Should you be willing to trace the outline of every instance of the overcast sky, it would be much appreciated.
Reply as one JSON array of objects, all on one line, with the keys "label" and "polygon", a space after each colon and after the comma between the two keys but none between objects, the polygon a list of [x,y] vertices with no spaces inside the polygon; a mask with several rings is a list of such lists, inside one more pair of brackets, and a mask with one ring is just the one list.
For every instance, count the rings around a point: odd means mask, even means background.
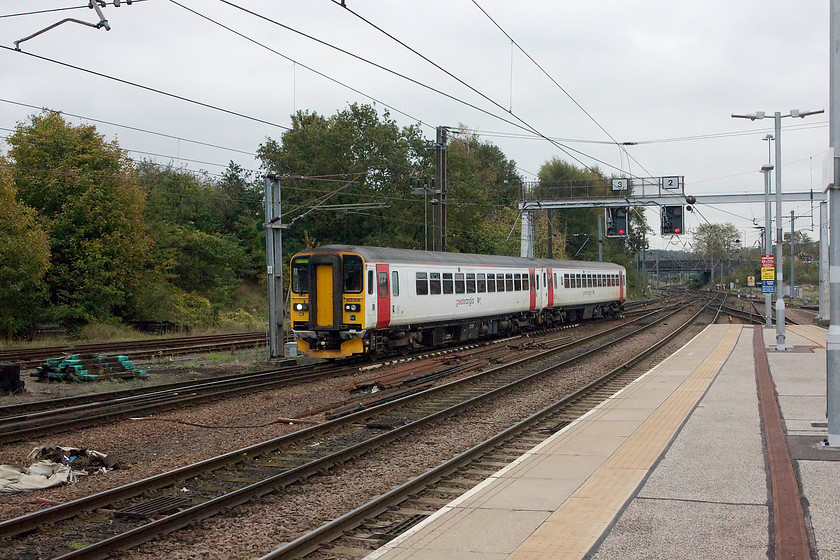
[{"label": "overcast sky", "polygon": [[[14,42],[68,17],[96,23],[95,10],[81,9],[11,17],[7,14],[83,5],[85,0],[0,0],[0,59],[0,137],[37,110],[8,102],[44,107],[124,126],[92,122],[108,139],[114,138],[134,156],[218,174],[232,160],[251,170],[260,166],[252,154],[266,137],[279,138],[295,110],[312,110],[329,116],[353,102],[387,104],[400,126],[421,122],[425,136],[434,140],[434,126],[466,126],[500,147],[529,180],[554,156],[582,167],[548,141],[530,136],[506,121],[522,122],[586,155],[574,154],[582,163],[610,174],[646,177],[684,175],[686,194],[764,193],[760,167],[768,159],[768,143],[761,140],[773,127],[772,118],[754,122],[730,117],[734,113],[826,109],[826,114],[782,121],[782,192],[815,190],[821,197],[823,157],[828,145],[829,1],[742,0],[691,2],[668,0],[538,0],[518,2],[494,0],[433,0],[421,3],[402,0],[346,0],[347,7],[435,62],[498,104],[494,105],[331,0],[201,0],[178,0],[184,5],[266,46],[260,46],[168,0],[148,0],[102,8],[111,31],[67,23],[19,45],[22,51],[245,115],[237,116],[10,50]],[[731,222],[744,233],[747,246],[757,242],[753,219],[763,226],[763,204],[698,208],[685,225]],[[819,212],[808,204],[785,206],[783,228],[789,232],[789,210],[796,209],[798,227],[818,239]],[[344,49],[462,101],[456,101],[281,27],[278,23]],[[651,247],[681,248],[692,239],[688,234],[673,242],[655,236]],[[647,221],[658,234],[658,212],[650,211]],[[613,142],[639,142],[624,154]],[[536,60],[562,89],[527,58]],[[515,49],[500,27],[525,51]],[[250,10],[275,22],[267,21],[234,6]]]}]

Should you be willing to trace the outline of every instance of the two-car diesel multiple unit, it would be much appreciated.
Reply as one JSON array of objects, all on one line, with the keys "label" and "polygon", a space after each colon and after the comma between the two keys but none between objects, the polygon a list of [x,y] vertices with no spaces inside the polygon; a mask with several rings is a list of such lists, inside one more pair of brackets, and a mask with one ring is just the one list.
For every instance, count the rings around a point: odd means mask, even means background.
[{"label": "two-car diesel multiple unit", "polygon": [[481,337],[515,332],[538,326],[615,315],[622,310],[626,289],[625,267],[610,263],[535,259],[501,256],[449,253],[373,247],[331,245],[300,252],[291,260],[290,319],[300,352],[310,357],[341,358],[357,355],[407,351],[416,347],[435,347],[450,341],[464,341]]}]

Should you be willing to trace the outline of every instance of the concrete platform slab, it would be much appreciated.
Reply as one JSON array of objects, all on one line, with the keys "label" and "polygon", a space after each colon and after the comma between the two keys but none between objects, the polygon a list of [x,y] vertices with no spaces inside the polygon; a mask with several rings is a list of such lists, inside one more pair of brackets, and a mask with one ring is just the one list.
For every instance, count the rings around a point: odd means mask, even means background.
[{"label": "concrete platform slab", "polygon": [[766,507],[666,500],[636,499],[630,504],[591,559],[596,560],[703,560],[716,559],[767,560],[767,539],[768,511]]}]

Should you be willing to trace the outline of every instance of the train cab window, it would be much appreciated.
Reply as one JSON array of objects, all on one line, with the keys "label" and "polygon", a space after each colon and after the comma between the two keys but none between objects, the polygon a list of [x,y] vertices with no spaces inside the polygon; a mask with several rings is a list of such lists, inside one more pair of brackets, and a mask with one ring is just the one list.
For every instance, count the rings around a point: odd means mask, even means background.
[{"label": "train cab window", "polygon": [[487,291],[486,286],[487,285],[486,280],[486,275],[483,273],[479,273],[477,276],[477,289],[478,293],[484,293]]},{"label": "train cab window", "polygon": [[360,293],[363,289],[363,262],[361,257],[357,255],[343,255],[343,284],[345,293]]},{"label": "train cab window", "polygon": [[522,275],[520,274],[515,274],[513,278],[514,282],[514,291],[521,291],[522,289]]},{"label": "train cab window", "polygon": [[489,273],[486,278],[487,278],[486,284],[487,288],[487,292],[495,292],[496,290],[496,285],[495,274],[491,273]]},{"label": "train cab window", "polygon": [[367,290],[368,294],[373,294],[374,286],[374,274],[373,270],[368,270],[368,279],[367,277],[368,288]]},{"label": "train cab window", "polygon": [[441,273],[430,273],[430,294],[434,295],[438,295],[442,293],[441,277]]},{"label": "train cab window", "polygon": [[378,294],[380,298],[384,298],[388,297],[388,277],[387,272],[378,272]]},{"label": "train cab window", "polygon": [[292,277],[291,288],[292,292],[299,294],[304,294],[309,292],[309,286],[310,282],[309,277],[309,257],[298,257],[292,260]]},{"label": "train cab window", "polygon": [[465,277],[464,273],[455,273],[455,294],[464,294],[466,289],[465,284]]},{"label": "train cab window", "polygon": [[505,283],[506,291],[514,291],[514,283],[513,274],[507,273],[509,274],[505,274]]},{"label": "train cab window", "polygon": [[454,292],[453,273],[443,273],[443,294],[453,294]]},{"label": "train cab window", "polygon": [[399,275],[398,271],[392,271],[392,296],[399,296]]},{"label": "train cab window", "polygon": [[417,272],[416,275],[416,295],[427,295],[429,292],[429,287],[427,277],[427,273],[423,272]]},{"label": "train cab window", "polygon": [[474,273],[467,273],[466,276],[466,293],[476,293],[476,279]]}]

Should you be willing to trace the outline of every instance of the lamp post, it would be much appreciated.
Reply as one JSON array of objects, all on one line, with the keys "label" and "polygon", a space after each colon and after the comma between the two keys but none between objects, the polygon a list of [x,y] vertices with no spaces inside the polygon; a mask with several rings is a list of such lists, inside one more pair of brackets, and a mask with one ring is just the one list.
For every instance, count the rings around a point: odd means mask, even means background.
[{"label": "lamp post", "polygon": [[[776,305],[776,351],[785,351],[785,307],[782,288],[783,280],[783,237],[781,219],[782,212],[781,181],[781,119],[787,117],[800,118],[825,112],[824,110],[808,111],[791,110],[789,114],[783,115],[778,111],[774,113],[776,190],[776,215],[777,219],[776,238],[776,292],[777,296]],[[732,113],[732,118],[745,118],[753,121],[765,118],[766,113],[764,111],[741,115]]]}]

